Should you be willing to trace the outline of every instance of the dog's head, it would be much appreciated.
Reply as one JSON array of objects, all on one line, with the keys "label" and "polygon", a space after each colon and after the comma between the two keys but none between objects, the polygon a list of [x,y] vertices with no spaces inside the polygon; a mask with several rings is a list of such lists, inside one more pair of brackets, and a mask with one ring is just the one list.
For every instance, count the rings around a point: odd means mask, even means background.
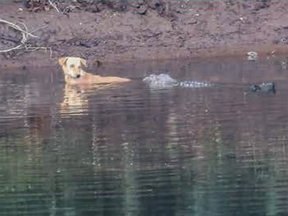
[{"label": "dog's head", "polygon": [[78,57],[63,57],[59,59],[59,64],[62,66],[64,74],[69,76],[73,78],[80,78],[83,72],[82,68],[83,64],[86,68],[87,65],[86,60]]}]

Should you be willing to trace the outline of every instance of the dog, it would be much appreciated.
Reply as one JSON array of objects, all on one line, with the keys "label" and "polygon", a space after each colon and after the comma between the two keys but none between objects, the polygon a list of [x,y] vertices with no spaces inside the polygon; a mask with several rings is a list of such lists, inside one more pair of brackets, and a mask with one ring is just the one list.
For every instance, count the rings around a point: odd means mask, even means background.
[{"label": "dog", "polygon": [[108,84],[115,84],[129,82],[132,80],[125,78],[110,76],[105,77],[103,76],[95,75],[85,72],[82,68],[83,66],[87,67],[87,63],[86,60],[78,57],[63,57],[58,60],[58,61],[61,66],[62,67],[65,78],[65,82],[68,84],[85,85],[93,84],[97,85]]},{"label": "dog", "polygon": [[66,115],[80,115],[87,114],[87,112],[89,101],[88,97],[89,92],[93,92],[96,90],[103,90],[113,88],[119,87],[123,86],[118,84],[127,82],[131,81],[130,79],[110,76],[106,77],[99,76],[95,75],[85,72],[82,68],[83,66],[87,66],[86,60],[78,57],[63,57],[58,60],[62,67],[65,78],[64,98],[62,103],[60,103],[60,113]]}]

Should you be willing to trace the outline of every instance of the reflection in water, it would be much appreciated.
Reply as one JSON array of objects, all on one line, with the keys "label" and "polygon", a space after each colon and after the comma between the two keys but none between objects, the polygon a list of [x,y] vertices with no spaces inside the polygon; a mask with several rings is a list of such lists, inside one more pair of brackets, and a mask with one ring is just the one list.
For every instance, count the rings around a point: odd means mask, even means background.
[{"label": "reflection in water", "polygon": [[[288,103],[285,99],[288,95],[286,71],[281,68],[281,61],[268,63],[246,62],[237,61],[230,63],[218,61],[207,63],[194,63],[193,69],[186,63],[182,65],[178,62],[166,68],[179,68],[171,76],[181,80],[217,81],[224,83],[223,87],[156,89],[152,90],[138,80],[145,74],[134,74],[135,82],[125,86],[91,90],[69,88],[59,81],[58,72],[41,74],[32,72],[28,74],[1,75],[0,92],[0,215],[65,215],[69,216],[122,215],[206,215],[210,216],[219,215],[287,215],[287,192],[288,180],[287,165]],[[251,94],[247,88],[234,87],[228,83],[244,84],[264,81],[275,81],[278,88],[277,94]]]},{"label": "reflection in water", "polygon": [[121,91],[121,88],[126,84],[120,83],[116,84],[109,84],[97,85],[93,84],[83,85],[73,85],[65,84],[63,100],[60,105],[60,112],[65,115],[69,116],[74,115],[87,115],[88,113],[88,106],[89,102],[88,98],[89,94],[93,93],[97,93],[101,92],[105,90],[118,89],[116,90]]},{"label": "reflection in water", "polygon": [[80,87],[76,86],[71,86],[67,84],[66,83],[64,90],[64,94],[63,101],[60,105],[60,110],[62,114],[67,115],[82,115],[86,113],[87,115],[88,103],[89,103],[87,98],[85,97],[85,93]]}]

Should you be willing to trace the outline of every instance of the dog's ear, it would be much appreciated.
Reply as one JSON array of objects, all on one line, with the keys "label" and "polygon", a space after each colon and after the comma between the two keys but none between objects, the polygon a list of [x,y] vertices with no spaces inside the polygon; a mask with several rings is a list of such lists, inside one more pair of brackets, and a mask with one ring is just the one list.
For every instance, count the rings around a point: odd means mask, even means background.
[{"label": "dog's ear", "polygon": [[81,63],[86,67],[87,67],[87,61],[85,59],[81,58],[80,59]]},{"label": "dog's ear", "polygon": [[58,61],[61,66],[65,65],[68,58],[69,57],[63,57],[58,60]]}]

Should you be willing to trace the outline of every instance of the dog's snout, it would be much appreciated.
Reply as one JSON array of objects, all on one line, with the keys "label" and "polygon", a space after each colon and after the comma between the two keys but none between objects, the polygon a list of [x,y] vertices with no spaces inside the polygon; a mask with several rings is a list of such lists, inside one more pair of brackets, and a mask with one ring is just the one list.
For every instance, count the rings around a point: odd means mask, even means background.
[{"label": "dog's snout", "polygon": [[80,78],[80,74],[78,74],[77,73],[76,78]]}]

